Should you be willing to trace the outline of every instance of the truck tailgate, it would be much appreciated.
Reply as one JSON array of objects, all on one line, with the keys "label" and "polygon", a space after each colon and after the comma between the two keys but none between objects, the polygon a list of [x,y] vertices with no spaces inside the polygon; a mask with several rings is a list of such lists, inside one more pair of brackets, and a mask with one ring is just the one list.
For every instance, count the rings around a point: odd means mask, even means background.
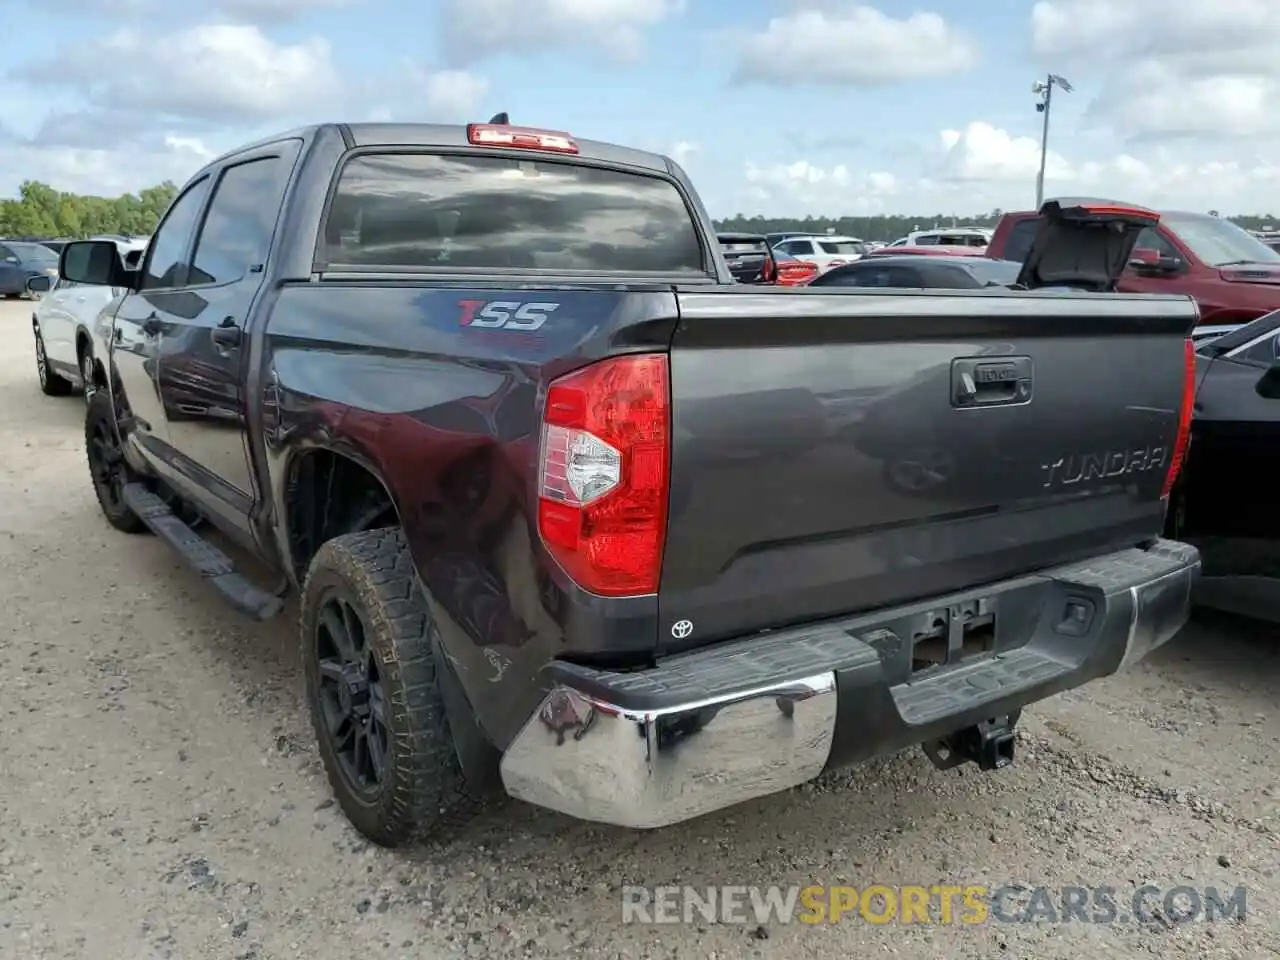
[{"label": "truck tailgate", "polygon": [[1173,456],[1184,386],[1185,342],[1198,314],[1189,298],[996,292],[975,294],[684,290],[670,357],[673,435],[670,513],[660,594],[660,646],[668,650],[744,633],[929,597],[1022,574],[1150,539],[1163,527],[1163,485]]}]

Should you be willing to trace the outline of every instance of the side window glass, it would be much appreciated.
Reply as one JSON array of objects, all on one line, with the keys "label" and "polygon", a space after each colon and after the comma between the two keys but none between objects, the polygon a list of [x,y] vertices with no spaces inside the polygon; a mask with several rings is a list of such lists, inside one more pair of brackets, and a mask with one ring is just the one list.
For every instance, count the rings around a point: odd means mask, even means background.
[{"label": "side window glass", "polygon": [[889,286],[901,288],[914,288],[923,286],[923,282],[913,269],[901,267],[895,267],[888,271]]},{"label": "side window glass", "polygon": [[1154,250],[1158,256],[1180,259],[1180,255],[1173,245],[1156,230],[1150,227],[1146,227],[1141,231],[1135,244],[1135,249]]},{"label": "side window glass", "polygon": [[845,286],[850,287],[865,286],[869,271],[863,270],[838,270],[829,274],[820,286]]},{"label": "side window glass", "polygon": [[188,279],[190,285],[236,282],[246,275],[251,267],[265,263],[291,166],[281,157],[273,155],[228,167],[219,179],[197,241]]},{"label": "side window glass", "polygon": [[811,255],[815,252],[813,242],[806,240],[793,241],[793,248],[790,252],[799,255]]},{"label": "side window glass", "polygon": [[1025,261],[1030,250],[1039,224],[1038,218],[1030,217],[1015,221],[1009,231],[1006,241],[1004,253],[1004,259],[1020,263]]},{"label": "side window glass", "polygon": [[0,245],[0,261],[11,259],[16,259],[16,255],[6,246]]},{"label": "side window glass", "polygon": [[1236,359],[1267,367],[1280,360],[1280,333],[1273,333],[1235,356]]},{"label": "side window glass", "polygon": [[187,266],[185,260],[189,243],[204,199],[208,190],[209,182],[207,176],[188,189],[173,205],[155,235],[151,244],[150,255],[141,285],[142,289],[166,288],[182,285],[186,280]]}]

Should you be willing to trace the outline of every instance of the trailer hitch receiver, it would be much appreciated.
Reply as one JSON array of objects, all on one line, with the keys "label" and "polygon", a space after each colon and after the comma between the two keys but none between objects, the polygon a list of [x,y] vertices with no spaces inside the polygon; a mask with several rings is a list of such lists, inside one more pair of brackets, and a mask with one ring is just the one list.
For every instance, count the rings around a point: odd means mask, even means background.
[{"label": "trailer hitch receiver", "polygon": [[1013,764],[1015,752],[1015,726],[1021,711],[1011,714],[988,719],[961,730],[945,738],[924,743],[923,748],[930,761],[939,769],[950,769],[967,762],[975,762],[983,771],[994,771]]}]

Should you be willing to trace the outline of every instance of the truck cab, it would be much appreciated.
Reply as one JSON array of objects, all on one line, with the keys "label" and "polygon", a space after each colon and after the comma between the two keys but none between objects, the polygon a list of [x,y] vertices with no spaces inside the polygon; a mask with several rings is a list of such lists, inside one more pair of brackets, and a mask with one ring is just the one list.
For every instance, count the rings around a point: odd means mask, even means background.
[{"label": "truck cab", "polygon": [[[1280,307],[1280,253],[1231,221],[1208,214],[1180,211],[1160,212],[1158,222],[1140,232],[1127,265],[1116,285],[1117,292],[1188,295],[1197,301],[1202,325],[1231,326],[1247,323]],[[986,253],[988,257],[1022,262],[1029,252],[1040,215],[1036,210],[1007,213],[1000,219]],[[1074,203],[1098,201],[1062,200],[1064,206]]]}]

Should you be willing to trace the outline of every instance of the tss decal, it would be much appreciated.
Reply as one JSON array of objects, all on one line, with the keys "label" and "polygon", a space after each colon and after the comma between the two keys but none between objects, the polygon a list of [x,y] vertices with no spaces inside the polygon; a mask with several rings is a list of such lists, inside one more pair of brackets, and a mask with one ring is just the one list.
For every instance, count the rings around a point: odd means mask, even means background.
[{"label": "tss decal", "polygon": [[473,299],[458,300],[460,312],[459,325],[464,327],[532,331],[539,329],[561,304],[553,302],[488,301]]}]

